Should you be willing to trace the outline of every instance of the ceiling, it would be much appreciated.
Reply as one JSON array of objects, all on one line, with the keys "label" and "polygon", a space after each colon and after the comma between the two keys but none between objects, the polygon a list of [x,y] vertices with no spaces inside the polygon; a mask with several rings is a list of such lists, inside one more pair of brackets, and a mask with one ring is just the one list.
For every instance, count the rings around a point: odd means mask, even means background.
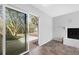
[{"label": "ceiling", "polygon": [[[31,7],[32,5],[31,9],[32,8],[34,7],[39,9],[47,14],[52,17],[54,17],[66,14],[74,12],[79,10],[79,4],[30,4]],[[27,8],[29,12],[29,6],[28,4],[24,4],[22,5],[14,5],[20,7],[26,10],[26,8]]]},{"label": "ceiling", "polygon": [[33,3],[33,6],[41,10],[46,13],[52,17],[55,17],[60,15],[64,15],[65,14],[74,12],[79,10],[79,4],[36,4],[34,5]]}]

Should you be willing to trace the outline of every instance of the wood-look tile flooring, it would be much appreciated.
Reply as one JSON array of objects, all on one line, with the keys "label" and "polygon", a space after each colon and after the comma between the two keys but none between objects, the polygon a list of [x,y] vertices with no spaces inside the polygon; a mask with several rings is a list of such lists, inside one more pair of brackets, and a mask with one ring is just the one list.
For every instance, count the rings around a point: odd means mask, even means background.
[{"label": "wood-look tile flooring", "polygon": [[37,38],[36,40],[33,40],[29,42],[29,47],[30,51],[34,49],[38,46],[37,42]]},{"label": "wood-look tile flooring", "polygon": [[79,48],[77,48],[69,46],[64,45],[60,42],[52,40],[53,41],[51,41],[44,45],[39,47],[40,46],[36,46],[34,49],[30,50],[31,51],[27,54],[25,55],[79,55]]}]

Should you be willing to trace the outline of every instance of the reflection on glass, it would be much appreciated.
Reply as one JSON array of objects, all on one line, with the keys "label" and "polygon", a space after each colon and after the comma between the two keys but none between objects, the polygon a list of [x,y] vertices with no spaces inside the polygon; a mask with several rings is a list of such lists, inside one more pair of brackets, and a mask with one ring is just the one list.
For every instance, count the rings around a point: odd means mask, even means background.
[{"label": "reflection on glass", "polygon": [[12,9],[8,8],[6,8],[6,54],[11,55],[16,55],[21,53],[27,50],[26,39],[26,14],[22,13]]},{"label": "reflection on glass", "polygon": [[[30,14],[29,17],[29,21],[28,19],[29,23],[29,48],[30,50],[33,49],[38,46],[38,22],[39,18],[36,16]],[[34,43],[35,46],[33,46]]]},{"label": "reflection on glass", "polygon": [[38,31],[38,17],[37,17],[33,15],[29,15],[29,33],[39,32]]}]

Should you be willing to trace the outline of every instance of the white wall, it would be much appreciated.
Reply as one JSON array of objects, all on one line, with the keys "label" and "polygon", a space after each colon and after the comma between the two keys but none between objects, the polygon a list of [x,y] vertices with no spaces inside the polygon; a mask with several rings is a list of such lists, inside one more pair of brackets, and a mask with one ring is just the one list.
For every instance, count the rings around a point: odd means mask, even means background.
[{"label": "white wall", "polygon": [[75,12],[63,15],[56,17],[53,18],[53,34],[54,36],[52,37],[57,38],[65,37],[66,35],[66,28],[70,27],[68,28],[72,27],[75,28],[73,27],[77,28],[75,27],[79,28],[79,11]]},{"label": "white wall", "polygon": [[39,26],[39,44],[41,45],[46,43],[52,39],[53,38],[52,31],[52,18],[48,16],[45,14],[40,13]]},{"label": "white wall", "polygon": [[27,5],[29,4],[25,5],[24,4],[22,5],[8,5],[10,6],[17,7],[15,8],[20,8],[20,9],[25,11],[27,14],[31,14],[39,17],[39,45],[42,45],[46,43],[51,40],[53,35],[52,34],[52,18],[43,12],[36,8],[31,5]]}]

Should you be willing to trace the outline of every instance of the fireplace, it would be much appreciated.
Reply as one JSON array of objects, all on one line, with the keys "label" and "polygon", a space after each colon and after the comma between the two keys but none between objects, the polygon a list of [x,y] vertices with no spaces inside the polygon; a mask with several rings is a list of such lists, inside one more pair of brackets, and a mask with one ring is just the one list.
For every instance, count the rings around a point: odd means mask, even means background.
[{"label": "fireplace", "polygon": [[79,28],[73,28],[75,27],[71,28],[67,28],[67,26],[65,30],[66,30],[66,35],[63,40],[63,44],[66,45],[74,47],[79,48]]},{"label": "fireplace", "polygon": [[68,28],[67,31],[67,36],[68,38],[77,39],[79,40],[79,28]]}]

